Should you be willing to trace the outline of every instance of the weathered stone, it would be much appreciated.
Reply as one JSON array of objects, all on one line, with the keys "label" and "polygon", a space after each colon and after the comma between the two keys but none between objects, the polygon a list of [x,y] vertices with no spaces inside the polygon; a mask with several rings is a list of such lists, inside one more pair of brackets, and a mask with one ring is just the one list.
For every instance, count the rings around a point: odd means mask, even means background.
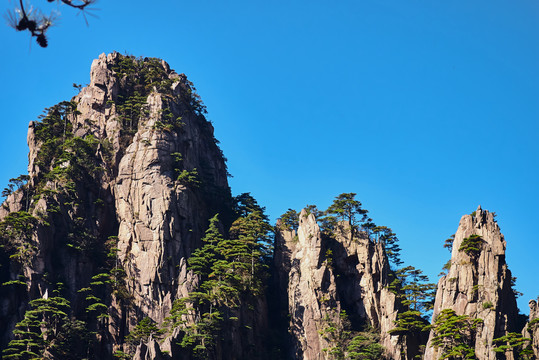
[{"label": "weathered stone", "polygon": [[530,300],[529,303],[530,312],[529,313],[529,320],[522,332],[523,337],[528,338],[532,341],[530,344],[533,352],[536,358],[539,358],[539,306],[538,304],[539,298],[536,300]]},{"label": "weathered stone", "polygon": [[387,290],[389,265],[382,244],[371,241],[365,233],[358,233],[351,239],[349,234],[337,234],[334,239],[323,236],[314,216],[303,210],[299,217],[299,227],[297,232],[290,230],[281,230],[277,232],[275,251],[275,264],[278,274],[278,282],[290,317],[289,328],[293,344],[289,358],[310,360],[331,358],[330,351],[332,346],[336,345],[328,334],[328,329],[333,327],[341,331],[344,325],[339,315],[344,309],[352,322],[371,325],[380,331],[381,343],[386,348],[386,357],[393,359],[401,359],[402,346],[398,342],[398,336],[390,336],[388,331],[394,328],[398,306],[395,294]]},{"label": "weathered stone", "polygon": [[[434,320],[443,309],[453,309],[457,315],[468,315],[472,319],[483,319],[483,325],[478,328],[475,340],[475,352],[478,360],[492,360],[497,359],[496,354],[493,350],[492,340],[505,335],[509,331],[515,331],[515,322],[518,312],[514,293],[511,287],[511,274],[505,262],[505,253],[506,243],[494,218],[494,214],[479,208],[471,215],[464,215],[461,219],[455,237],[452,250],[451,265],[448,274],[439,279],[433,314]],[[473,252],[467,253],[460,249],[464,241],[472,235],[480,236],[480,251],[476,256]],[[439,359],[441,350],[431,346],[433,332],[431,332],[424,359]],[[512,355],[508,353],[506,359],[512,359]]]},{"label": "weathered stone", "polygon": [[[74,180],[76,189],[80,192],[78,201],[85,210],[86,231],[99,237],[117,236],[118,264],[126,271],[126,290],[131,295],[129,308],[116,299],[112,299],[109,329],[114,338],[121,340],[142,317],[149,317],[160,325],[168,315],[174,300],[194,289],[198,279],[186,271],[186,259],[195,248],[199,246],[210,217],[230,204],[221,203],[229,193],[225,160],[215,141],[211,124],[184,99],[176,98],[173,102],[168,94],[164,95],[155,89],[148,94],[146,101],[148,112],[127,137],[116,108],[120,97],[133,92],[115,74],[113,69],[120,60],[121,55],[115,53],[107,55],[102,54],[92,63],[90,84],[82,89],[72,100],[76,103],[79,114],[70,114],[67,120],[73,125],[73,135],[82,138],[92,135],[99,143],[96,155],[106,170],[96,173],[92,183]],[[81,255],[74,256],[62,247],[74,220],[76,209],[66,207],[60,191],[58,195],[51,196],[61,204],[48,227],[42,221],[34,237],[38,254],[24,270],[31,299],[51,286],[42,280],[45,274],[51,278],[63,278],[72,293],[77,294],[77,290],[87,286],[98,265]],[[36,160],[42,145],[36,138],[32,121],[28,130],[30,186],[35,186],[37,181],[42,181],[41,174],[51,169],[40,169]],[[185,75],[178,76],[165,62],[160,62],[167,76],[176,80],[170,92],[178,96],[188,96],[190,85]],[[178,170],[185,169],[190,171],[196,168],[204,187],[182,185],[176,180]],[[16,192],[6,199],[4,208],[0,209],[0,217],[23,208],[21,192]],[[183,124],[180,131],[155,127],[158,121],[165,123],[163,115],[166,110],[174,120],[181,117]],[[11,329],[20,315],[14,314],[13,306],[7,304],[0,313],[0,322],[5,321]],[[31,204],[33,215],[38,217],[51,211],[42,197],[38,203]],[[146,350],[139,349],[141,359],[157,359],[158,347],[147,344]],[[61,187],[53,180],[44,186],[53,194]],[[182,160],[181,169],[174,162],[173,153],[181,153]],[[95,204],[97,195],[104,204],[100,210]],[[221,199],[214,194],[223,194]],[[12,298],[11,302],[20,300]]]}]

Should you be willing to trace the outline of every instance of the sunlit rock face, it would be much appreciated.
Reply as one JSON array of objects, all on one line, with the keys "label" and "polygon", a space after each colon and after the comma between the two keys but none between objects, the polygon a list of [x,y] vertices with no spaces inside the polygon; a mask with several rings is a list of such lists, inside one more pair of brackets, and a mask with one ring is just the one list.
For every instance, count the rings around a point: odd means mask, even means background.
[{"label": "sunlit rock face", "polygon": [[395,295],[387,289],[389,264],[381,243],[375,244],[363,233],[357,233],[352,237],[346,232],[336,234],[331,238],[322,234],[314,216],[303,210],[299,217],[299,226],[297,230],[281,230],[277,233],[275,249],[275,264],[281,296],[281,303],[286,307],[289,318],[289,331],[291,335],[290,358],[310,360],[331,358],[331,350],[335,343],[327,329],[336,328],[339,332],[345,325],[340,311],[345,310],[352,327],[370,325],[380,331],[380,342],[385,347],[387,356],[392,359],[401,359],[402,346],[398,342],[398,336],[389,336],[388,331],[394,328],[397,314],[397,303]]},{"label": "sunlit rock face", "polygon": [[[453,309],[457,315],[467,315],[474,319],[482,319],[483,323],[477,330],[475,337],[475,354],[479,360],[489,360],[498,359],[500,355],[493,351],[492,340],[505,335],[507,331],[515,331],[516,322],[518,311],[514,293],[511,286],[511,274],[505,261],[506,242],[495,219],[495,214],[479,208],[473,214],[462,217],[454,239],[452,251],[451,266],[447,274],[439,280],[433,315],[433,320],[445,309]],[[424,359],[438,359],[441,351],[431,346],[433,333],[431,332]],[[470,239],[474,235],[478,235],[478,251],[465,251],[466,239]],[[506,358],[511,359],[514,355],[507,353]]]},{"label": "sunlit rock face", "polygon": [[531,346],[534,356],[539,359],[539,306],[538,304],[539,298],[536,300],[530,300],[529,303],[530,312],[529,315],[529,320],[522,332],[523,336],[531,339]]}]

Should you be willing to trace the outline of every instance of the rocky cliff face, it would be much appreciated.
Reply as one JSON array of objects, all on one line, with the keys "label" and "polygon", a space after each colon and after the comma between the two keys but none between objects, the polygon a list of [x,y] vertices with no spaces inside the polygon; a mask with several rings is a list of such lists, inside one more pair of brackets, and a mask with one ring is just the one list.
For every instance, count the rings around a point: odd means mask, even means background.
[{"label": "rocky cliff face", "polygon": [[523,330],[522,334],[523,336],[531,339],[531,343],[530,345],[533,352],[536,358],[539,358],[539,308],[537,300],[530,300],[529,303],[530,311],[529,316],[529,320]]},{"label": "rocky cliff face", "polygon": [[[481,360],[492,360],[503,356],[493,351],[492,340],[505,335],[509,331],[515,331],[515,323],[518,313],[515,297],[511,285],[511,274],[505,261],[505,255],[506,243],[494,218],[494,214],[484,210],[479,207],[473,214],[462,217],[454,239],[452,251],[451,264],[448,274],[439,279],[433,315],[434,320],[445,309],[453,309],[457,315],[467,315],[472,319],[482,319],[483,323],[477,329],[473,341],[477,358]],[[433,332],[431,332],[424,359],[439,359],[441,349],[432,348]],[[506,353],[508,359],[513,358],[511,353]]]},{"label": "rocky cliff face", "polygon": [[[397,316],[398,304],[395,294],[388,290],[388,279],[389,265],[381,243],[375,244],[363,233],[358,233],[352,238],[345,234],[338,234],[334,237],[325,236],[321,231],[314,216],[303,210],[299,217],[299,226],[297,230],[282,230],[277,232],[275,248],[275,265],[282,296],[282,304],[287,308],[290,320],[289,325],[292,345],[287,358],[311,360],[318,359],[331,359],[338,350],[345,353],[346,349],[340,349],[343,332],[351,329],[364,330],[371,326],[380,334],[380,342],[386,349],[386,356],[391,359],[401,359],[402,348],[398,341],[398,336],[389,336],[388,331],[395,327],[394,322]],[[345,310],[346,318],[341,315]]]},{"label": "rocky cliff face", "polygon": [[[221,212],[225,221],[231,205],[225,160],[213,136],[213,127],[203,116],[204,109],[191,84],[184,75],[178,75],[163,61],[156,59],[137,59],[114,54],[103,54],[91,64],[91,82],[73,100],[54,107],[40,123],[30,122],[28,135],[29,153],[29,180],[27,185],[7,198],[0,215],[5,220],[9,213],[27,210],[35,223],[24,241],[30,245],[23,261],[10,261],[9,271],[2,272],[2,281],[23,279],[24,287],[14,292],[1,294],[0,320],[4,346],[16,322],[22,318],[27,301],[51,294],[56,283],[61,282],[76,312],[83,313],[85,302],[80,289],[89,289],[109,307],[110,319],[100,320],[99,327],[106,347],[119,342],[140,319],[147,316],[160,324],[168,314],[174,299],[184,296],[192,288],[194,280],[186,268],[186,258],[198,246],[211,216]],[[115,272],[113,294],[104,294],[93,277],[111,267]],[[13,239],[12,249],[21,244]]]},{"label": "rocky cliff face", "polygon": [[[277,224],[272,272],[268,264],[270,255],[261,250],[269,242],[267,221],[255,200],[247,196],[241,206],[230,197],[225,160],[195,89],[183,74],[176,74],[164,61],[152,58],[139,59],[115,53],[98,57],[92,64],[90,84],[71,100],[51,107],[40,121],[30,123],[28,134],[29,154],[28,178],[20,177],[0,210],[0,350],[6,347],[18,322],[17,335],[22,339],[10,351],[42,351],[44,342],[49,346],[42,356],[53,359],[90,358],[132,358],[136,360],[173,359],[339,359],[369,348],[372,357],[406,360],[419,357],[424,320],[411,316],[415,332],[405,327],[395,331],[398,314],[405,310],[402,285],[391,286],[396,274],[391,271],[383,243],[370,239],[366,231],[352,231],[341,223],[331,232],[321,230],[314,215],[302,210],[295,229]],[[505,262],[505,242],[491,212],[480,209],[462,218],[454,239],[450,272],[439,281],[433,317],[448,309],[483,322],[474,333],[474,350],[479,360],[514,359],[513,352],[494,354],[492,340],[516,329],[517,310],[509,271]],[[529,324],[523,333],[531,338],[536,357],[539,351],[539,312],[536,301],[531,301]],[[219,224],[209,248],[199,253],[196,273],[191,262],[202,245],[209,219],[219,212]],[[439,359],[441,350],[428,345],[424,359]],[[274,283],[266,290],[266,279],[273,275]],[[346,348],[355,341],[356,351]]]}]

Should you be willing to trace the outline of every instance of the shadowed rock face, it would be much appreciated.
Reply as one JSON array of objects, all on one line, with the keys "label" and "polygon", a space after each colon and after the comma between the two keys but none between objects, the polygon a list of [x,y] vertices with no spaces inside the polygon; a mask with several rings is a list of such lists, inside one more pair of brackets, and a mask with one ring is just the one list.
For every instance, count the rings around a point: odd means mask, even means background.
[{"label": "shadowed rock face", "polygon": [[281,302],[290,316],[289,327],[292,342],[289,358],[300,359],[327,359],[331,348],[336,345],[332,340],[332,335],[328,335],[328,328],[333,327],[340,331],[344,325],[340,313],[345,310],[353,328],[359,329],[366,324],[380,330],[382,345],[386,348],[389,358],[400,359],[402,349],[397,336],[389,336],[388,331],[393,328],[397,313],[396,296],[387,289],[389,265],[382,244],[375,244],[362,233],[356,235],[351,240],[349,234],[337,234],[334,239],[323,235],[313,215],[303,210],[299,218],[299,227],[297,231],[281,230],[277,232],[275,251],[275,264],[280,291],[282,296]]},{"label": "shadowed rock face", "polygon": [[[516,321],[518,313],[515,297],[511,287],[511,273],[508,269],[505,260],[506,243],[494,218],[494,214],[479,208],[471,215],[466,215],[462,217],[454,240],[450,268],[448,274],[439,279],[433,315],[434,320],[443,309],[453,309],[457,315],[467,315],[474,319],[483,319],[483,325],[478,328],[475,340],[475,352],[478,359],[483,360],[490,360],[497,359],[496,354],[493,350],[492,339],[506,335],[506,331],[515,331]],[[479,235],[479,251],[469,251],[459,250],[465,241],[473,235]],[[439,359],[439,352],[431,344],[433,333],[431,332],[424,359]],[[508,359],[512,358],[512,354],[507,354]]]}]

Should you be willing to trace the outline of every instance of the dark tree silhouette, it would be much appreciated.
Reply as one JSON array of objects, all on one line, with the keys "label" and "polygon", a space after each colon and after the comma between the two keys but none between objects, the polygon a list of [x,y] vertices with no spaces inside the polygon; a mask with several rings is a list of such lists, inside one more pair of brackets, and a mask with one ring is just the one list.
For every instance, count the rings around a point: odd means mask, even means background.
[{"label": "dark tree silhouette", "polygon": [[[46,31],[53,25],[55,18],[55,14],[45,15],[37,8],[32,7],[28,4],[24,5],[23,0],[19,0],[19,7],[8,12],[6,16],[9,25],[18,31],[29,31],[32,37],[36,37],[36,42],[42,47],[47,47],[48,43],[48,40],[46,36]],[[57,0],[60,2],[70,7],[84,12],[90,10],[89,6],[95,3],[98,0]],[[50,3],[56,0],[46,0]]]}]

